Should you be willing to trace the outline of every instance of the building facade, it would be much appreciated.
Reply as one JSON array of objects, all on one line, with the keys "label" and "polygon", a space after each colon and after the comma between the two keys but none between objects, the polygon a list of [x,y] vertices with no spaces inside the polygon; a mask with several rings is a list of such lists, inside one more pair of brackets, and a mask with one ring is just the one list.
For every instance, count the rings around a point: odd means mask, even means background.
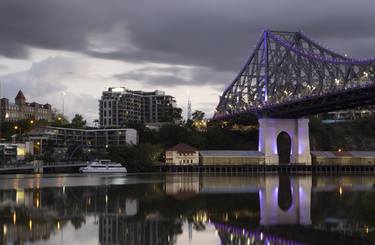
[{"label": "building facade", "polygon": [[110,146],[119,146],[129,144],[138,144],[138,134],[136,130],[130,128],[108,129],[79,129],[73,128],[51,127],[42,127],[38,128],[35,128],[26,135],[27,140],[34,146],[34,152],[31,154],[41,154],[48,145],[60,150],[71,146],[80,145],[92,148],[106,148]]},{"label": "building facade", "polygon": [[371,105],[367,106],[364,106],[352,109],[335,111],[324,113],[319,115],[319,117],[324,121],[322,122],[331,123],[338,122],[351,121],[369,118],[374,117],[375,113],[375,106]]},{"label": "building facade", "polygon": [[199,152],[200,154],[200,165],[211,165],[215,166],[226,165],[263,165],[265,161],[264,154],[258,151],[247,151],[225,150],[203,150]]},{"label": "building facade", "polygon": [[0,165],[3,164],[9,164],[16,163],[25,159],[25,156],[27,152],[28,148],[28,143],[20,143],[16,144],[10,143],[0,143]]},{"label": "building facade", "polygon": [[14,122],[27,119],[40,120],[53,121],[53,117],[54,113],[50,104],[40,104],[35,102],[27,103],[24,95],[21,90],[20,90],[15,98],[15,103],[11,103],[8,98],[2,98],[0,101],[0,120],[3,122]]},{"label": "building facade", "polygon": [[105,128],[124,127],[128,123],[132,122],[147,123],[154,123],[165,122],[169,120],[168,117],[170,117],[177,108],[175,98],[166,94],[162,91],[157,90],[152,92],[134,91],[129,90],[124,87],[112,87],[102,93],[102,97],[99,101],[99,121],[100,127]]},{"label": "building facade", "polygon": [[186,165],[199,164],[199,151],[195,148],[191,146],[181,143],[180,143],[166,150],[166,156],[165,154],[166,160],[166,164],[175,165]]}]

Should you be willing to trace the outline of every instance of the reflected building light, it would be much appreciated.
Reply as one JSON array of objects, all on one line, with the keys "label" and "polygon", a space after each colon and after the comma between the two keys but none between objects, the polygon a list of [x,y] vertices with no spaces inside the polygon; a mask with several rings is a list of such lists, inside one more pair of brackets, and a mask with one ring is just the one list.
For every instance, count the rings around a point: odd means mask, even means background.
[{"label": "reflected building light", "polygon": [[60,228],[60,222],[58,220],[57,225],[57,229],[59,232]]},{"label": "reflected building light", "polygon": [[7,235],[7,227],[4,223],[3,228],[3,232],[4,236]]},{"label": "reflected building light", "polygon": [[108,203],[108,195],[106,193],[105,198],[105,202]]},{"label": "reflected building light", "polygon": [[263,240],[264,236],[262,231],[260,234],[260,240]]},{"label": "reflected building light", "polygon": [[13,214],[13,224],[16,224],[16,211],[14,211]]},{"label": "reflected building light", "polygon": [[339,191],[340,197],[343,193],[343,190],[341,186],[339,187]]},{"label": "reflected building light", "polygon": [[23,189],[17,189],[16,194],[16,203],[18,204],[22,204],[24,203],[25,193]]},{"label": "reflected building light", "polygon": [[31,232],[32,228],[32,220],[30,218],[29,223],[29,229]]}]

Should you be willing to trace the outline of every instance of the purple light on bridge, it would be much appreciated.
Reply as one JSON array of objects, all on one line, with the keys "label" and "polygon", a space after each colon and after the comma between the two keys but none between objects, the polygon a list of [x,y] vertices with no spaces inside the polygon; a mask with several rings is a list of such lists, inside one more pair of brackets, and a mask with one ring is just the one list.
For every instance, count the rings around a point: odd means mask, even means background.
[{"label": "purple light on bridge", "polygon": [[258,147],[258,151],[261,152],[263,148],[263,130],[260,126],[259,128],[259,132]]}]

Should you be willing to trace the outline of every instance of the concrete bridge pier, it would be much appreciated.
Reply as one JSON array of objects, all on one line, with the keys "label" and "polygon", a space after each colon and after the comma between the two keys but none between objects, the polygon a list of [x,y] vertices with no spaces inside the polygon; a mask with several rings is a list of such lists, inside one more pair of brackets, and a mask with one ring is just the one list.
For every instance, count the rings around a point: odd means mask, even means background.
[{"label": "concrete bridge pier", "polygon": [[304,118],[294,119],[263,118],[258,120],[259,124],[259,141],[258,150],[264,154],[265,158],[265,165],[275,165],[279,164],[279,156],[278,152],[277,139],[280,133],[284,132],[288,134],[290,138],[291,142],[290,162],[300,164],[311,165],[311,157],[309,139],[309,126],[308,128],[309,119]]}]

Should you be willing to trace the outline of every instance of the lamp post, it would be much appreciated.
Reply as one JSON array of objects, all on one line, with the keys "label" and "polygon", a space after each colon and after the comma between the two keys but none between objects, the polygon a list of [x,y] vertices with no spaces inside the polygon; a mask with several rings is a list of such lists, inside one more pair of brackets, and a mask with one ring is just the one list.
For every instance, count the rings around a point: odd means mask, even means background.
[{"label": "lamp post", "polygon": [[16,126],[15,124],[14,129],[16,133],[16,137],[14,137],[13,141],[14,139],[14,143],[16,143],[17,134],[17,132],[20,137],[21,135],[21,129],[17,124]]},{"label": "lamp post", "polygon": [[65,103],[64,104],[66,93],[67,92],[63,91],[61,92],[62,98],[62,116],[64,117]]},{"label": "lamp post", "polygon": [[15,124],[14,129],[16,132],[17,134],[17,130],[20,136],[21,134],[21,126],[20,128],[17,124],[16,126]]}]

